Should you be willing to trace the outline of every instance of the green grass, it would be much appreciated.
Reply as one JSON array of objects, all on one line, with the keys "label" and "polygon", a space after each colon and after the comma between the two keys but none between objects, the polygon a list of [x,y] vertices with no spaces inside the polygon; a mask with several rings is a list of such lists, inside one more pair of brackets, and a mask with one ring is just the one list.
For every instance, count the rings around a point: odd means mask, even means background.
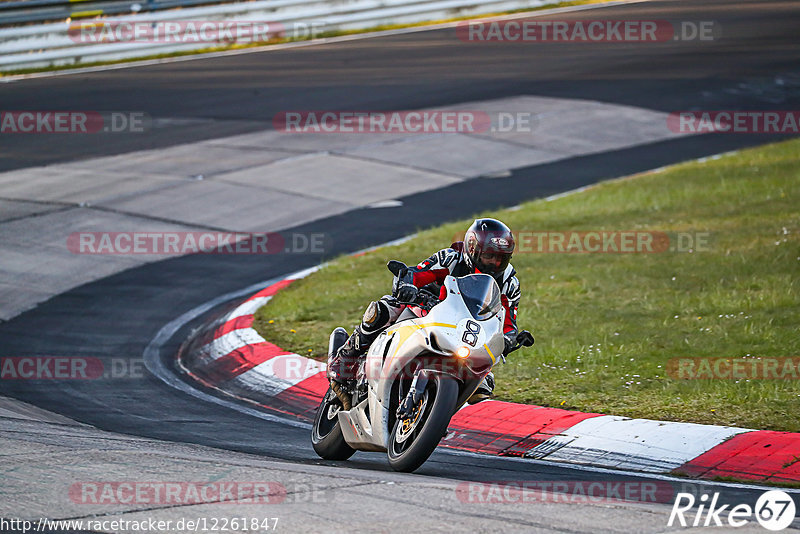
[{"label": "green grass", "polygon": [[[497,365],[497,397],[502,400],[637,417],[800,432],[800,382],[796,380],[678,380],[664,375],[668,360],[680,357],[800,357],[800,140],[794,140],[699,163],[681,164],[659,172],[603,183],[586,191],[548,202],[543,200],[525,203],[521,209],[475,214],[498,217],[518,231],[625,230],[710,233],[706,250],[644,254],[515,254],[514,261],[523,290],[518,324],[536,335],[536,346],[514,353],[506,365]],[[402,245],[378,250],[359,257],[342,257],[283,291],[257,313],[256,328],[266,338],[289,350],[319,358],[324,355],[328,333],[339,324],[352,329],[369,301],[387,292],[391,279],[384,262],[394,258],[413,264],[447,244],[470,223],[469,219],[426,231]]]},{"label": "green grass", "polygon": [[313,40],[399,29],[426,26],[459,21],[468,20],[566,7],[605,3],[610,0],[572,0],[535,7],[483,14],[405,24],[381,25],[368,28],[351,30],[342,30],[323,32],[313,37],[287,38],[276,38],[271,41],[213,46],[195,50],[155,54],[115,60],[80,63],[44,67],[16,69],[12,68],[0,72],[0,77],[15,76],[27,74],[62,71],[100,66],[105,66],[151,60],[189,56],[233,50],[262,47],[271,45]]}]

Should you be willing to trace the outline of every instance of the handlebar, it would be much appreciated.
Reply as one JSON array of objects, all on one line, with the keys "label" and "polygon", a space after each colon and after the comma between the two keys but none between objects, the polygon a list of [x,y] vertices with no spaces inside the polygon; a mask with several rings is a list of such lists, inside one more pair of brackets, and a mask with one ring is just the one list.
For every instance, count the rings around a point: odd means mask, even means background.
[{"label": "handlebar", "polygon": [[[419,300],[410,302],[400,301],[395,298],[395,303],[398,305],[409,305],[418,307],[427,311],[430,311],[434,306],[440,302],[438,296],[423,288],[420,288],[418,294]],[[387,264],[387,269],[395,275],[398,279],[402,279],[408,271],[408,267],[403,262],[396,260],[390,260]]]},{"label": "handlebar", "polygon": [[[409,305],[418,307],[429,312],[434,306],[440,302],[438,296],[423,288],[419,288],[418,297],[425,302],[406,302],[400,301],[395,298],[396,305]],[[519,349],[525,346],[533,346],[535,342],[533,335],[528,330],[523,330],[518,333],[515,339],[515,343],[503,354],[506,355]],[[403,262],[396,260],[391,260],[387,263],[387,267],[396,277],[401,278],[407,273],[408,267]]]},{"label": "handlebar", "polygon": [[408,302],[399,300],[395,298],[395,305],[408,305],[418,307],[427,311],[429,311],[440,302],[438,296],[424,289],[420,289],[418,293],[418,300]]}]

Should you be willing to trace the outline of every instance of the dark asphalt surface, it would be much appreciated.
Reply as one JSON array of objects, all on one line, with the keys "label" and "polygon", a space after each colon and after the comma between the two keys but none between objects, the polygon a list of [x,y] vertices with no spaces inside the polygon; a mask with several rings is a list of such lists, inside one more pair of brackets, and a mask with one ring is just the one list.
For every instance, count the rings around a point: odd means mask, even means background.
[{"label": "dark asphalt surface", "polygon": [[471,43],[458,40],[454,28],[275,51],[0,84],[0,102],[4,110],[79,110],[144,112],[157,120],[155,129],[143,134],[85,135],[59,136],[56,143],[50,135],[3,134],[0,144],[0,171],[55,162],[164,146],[271,128],[272,117],[280,111],[326,109],[361,110],[414,109],[526,94],[605,101],[667,111],[691,109],[785,109],[800,96],[800,55],[797,36],[800,31],[800,10],[794,0],[734,2],[717,0],[692,3],[672,1],[647,2],[557,15],[556,20],[665,20],[673,23],[709,21],[720,38],[710,41],[674,41],[651,43]]},{"label": "dark asphalt surface", "polygon": [[[716,21],[723,35],[714,42],[671,42],[648,45],[590,44],[469,44],[458,41],[450,29],[296,49],[0,84],[0,100],[4,109],[47,109],[142,110],[157,118],[193,119],[193,124],[166,125],[145,135],[80,137],[2,136],[0,170],[175,144],[267,128],[275,112],[290,109],[408,109],[525,94],[594,99],[667,111],[687,109],[796,109],[800,100],[800,5],[793,1],[747,2],[710,1],[699,4],[652,2],[558,16],[562,19],[618,18]],[[79,355],[136,360],[159,329],[179,315],[222,294],[320,262],[322,256],[189,256],[146,265],[76,288],[0,325],[2,355]],[[359,210],[291,229],[300,232],[325,232],[334,243],[326,258],[403,236],[419,228],[607,179],[679,161],[763,143],[779,138],[760,135],[714,135],[670,141],[513,171],[512,177],[474,181],[405,198],[403,207]],[[0,392],[107,430],[169,440],[190,442],[302,462],[317,462],[305,430],[267,422],[211,404],[201,403],[148,375],[138,379],[79,381],[1,381]],[[418,473],[468,480],[605,480],[619,476],[492,457],[482,459],[437,452]],[[381,455],[358,454],[347,466],[368,469],[389,469]],[[724,489],[723,502],[752,501],[753,491]],[[188,332],[187,326],[164,348],[167,359]]]}]

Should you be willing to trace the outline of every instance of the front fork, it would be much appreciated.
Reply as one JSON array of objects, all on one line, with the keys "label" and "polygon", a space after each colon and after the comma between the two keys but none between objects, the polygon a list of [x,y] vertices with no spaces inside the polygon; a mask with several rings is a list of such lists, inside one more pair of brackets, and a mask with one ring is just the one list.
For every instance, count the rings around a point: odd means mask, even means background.
[{"label": "front fork", "polygon": [[435,371],[423,368],[416,371],[407,394],[400,403],[396,412],[397,418],[401,420],[409,418],[413,413],[427,387],[428,382],[432,375]]}]

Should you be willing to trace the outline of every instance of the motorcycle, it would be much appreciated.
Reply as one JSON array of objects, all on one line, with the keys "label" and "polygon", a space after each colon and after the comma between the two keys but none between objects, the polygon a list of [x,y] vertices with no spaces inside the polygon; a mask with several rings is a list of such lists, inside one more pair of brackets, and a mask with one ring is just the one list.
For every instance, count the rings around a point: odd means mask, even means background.
[{"label": "motorcycle", "polygon": [[[354,387],[346,389],[333,381],[318,408],[312,430],[312,444],[316,453],[326,460],[346,460],[357,451],[387,452],[389,464],[395,471],[412,472],[425,462],[445,435],[452,415],[466,402],[500,358],[505,362],[503,328],[505,315],[500,289],[492,277],[485,274],[472,274],[460,277],[447,276],[438,295],[423,287],[414,302],[395,302],[406,306],[396,321],[379,334],[360,363],[356,373]],[[330,335],[328,355],[334,355],[348,338],[347,331],[339,326]],[[522,330],[506,353],[534,344],[533,335]],[[392,260],[386,265],[398,281],[408,269],[402,262]]]}]

